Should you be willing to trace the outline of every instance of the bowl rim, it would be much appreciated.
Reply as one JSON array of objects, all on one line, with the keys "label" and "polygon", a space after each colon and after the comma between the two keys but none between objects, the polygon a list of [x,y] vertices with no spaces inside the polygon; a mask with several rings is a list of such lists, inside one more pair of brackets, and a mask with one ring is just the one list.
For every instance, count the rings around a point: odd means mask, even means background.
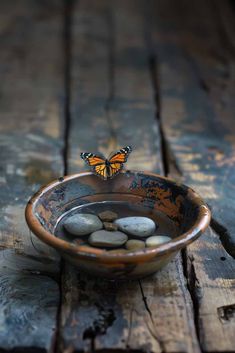
[{"label": "bowl rim", "polygon": [[[80,246],[62,239],[58,238],[44,228],[34,213],[34,208],[39,199],[48,191],[60,184],[80,177],[95,175],[91,172],[82,172],[74,174],[61,177],[43,186],[31,197],[26,206],[25,211],[25,216],[28,226],[33,233],[42,241],[56,249],[65,253],[92,260],[99,260],[102,262],[111,263],[124,261],[127,262],[145,261],[148,259],[173,253],[188,245],[199,237],[209,225],[211,218],[211,213],[209,208],[200,196],[191,188],[186,185],[189,195],[194,202],[198,205],[199,209],[198,215],[190,229],[168,242],[160,245],[155,248],[147,248],[135,251],[128,251],[128,253],[122,254],[105,252],[100,249],[92,248],[93,252],[89,252],[90,247],[84,246]],[[177,183],[179,187],[185,187],[185,184],[179,182],[173,179],[155,173],[132,170],[123,170],[121,174],[130,173],[136,173],[155,177],[166,180],[173,183]]]}]

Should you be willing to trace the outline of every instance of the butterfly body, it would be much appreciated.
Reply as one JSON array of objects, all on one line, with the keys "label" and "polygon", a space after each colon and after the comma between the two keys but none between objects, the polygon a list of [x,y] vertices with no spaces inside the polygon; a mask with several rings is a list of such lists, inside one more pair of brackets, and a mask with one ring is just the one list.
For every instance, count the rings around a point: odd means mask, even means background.
[{"label": "butterfly body", "polygon": [[103,157],[102,155],[98,155],[91,153],[81,153],[81,157],[88,165],[92,167],[94,173],[103,179],[106,180],[111,178],[118,174],[122,169],[123,168],[123,164],[126,162],[128,157],[132,150],[130,146],[126,146],[113,154],[108,159]]}]

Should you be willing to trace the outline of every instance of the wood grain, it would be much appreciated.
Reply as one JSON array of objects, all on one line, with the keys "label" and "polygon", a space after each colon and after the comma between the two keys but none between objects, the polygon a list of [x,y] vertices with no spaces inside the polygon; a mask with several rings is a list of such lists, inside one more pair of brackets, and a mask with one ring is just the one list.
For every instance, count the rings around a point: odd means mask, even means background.
[{"label": "wood grain", "polygon": [[[86,169],[79,157],[80,152],[101,152],[106,155],[113,150],[131,143],[134,150],[128,161],[128,168],[132,168],[162,172],[162,163],[159,127],[156,117],[156,108],[149,68],[148,55],[146,50],[144,20],[140,7],[136,8],[134,2],[89,1],[75,1],[72,18],[71,98],[68,172],[75,172]],[[69,352],[111,351],[176,352],[200,352],[195,330],[191,299],[188,291],[183,273],[181,256],[159,273],[142,281],[124,282],[110,282],[92,278],[76,272],[70,265],[66,264],[63,271],[62,286],[62,310],[60,314],[59,345],[60,351]]]},{"label": "wood grain", "polygon": [[[64,4],[59,0],[23,0],[13,4],[1,1],[0,6],[0,70],[1,74],[0,97],[0,154],[1,158],[0,193],[1,232],[0,237],[0,351],[37,352],[118,352],[122,351],[167,353],[178,352],[235,352],[235,310],[234,243],[234,171],[235,167],[234,146],[234,54],[234,10],[229,1],[178,1],[176,6],[171,0],[141,1],[75,0]],[[39,186],[60,176],[66,170],[71,173],[86,169],[79,156],[80,152],[99,152],[108,155],[112,150],[131,144],[134,150],[128,161],[128,168],[167,173],[192,186],[206,199],[213,211],[212,228],[160,272],[140,281],[116,282],[102,280],[79,273],[70,265],[64,263],[60,280],[58,255],[30,234],[24,220],[24,208],[28,199]],[[61,280],[62,294],[61,308],[58,316],[60,290],[57,282]]]},{"label": "wood grain", "polygon": [[173,8],[170,1],[154,3],[149,11],[152,15],[152,46],[157,64],[156,72],[159,74],[154,78],[159,82],[161,106],[161,119],[166,140],[175,158],[175,168],[173,174],[191,186],[207,200],[213,211],[213,227],[187,249],[184,260],[187,265],[187,272],[188,282],[194,302],[196,324],[202,350],[206,352],[233,352],[235,347],[234,331],[235,327],[234,314],[234,295],[235,291],[234,260],[230,255],[234,255],[234,224],[233,220],[234,208],[233,186],[234,182],[234,126],[233,122],[234,108],[234,54],[228,37],[226,41],[224,37],[227,28],[233,26],[228,23],[232,18],[232,8],[230,15],[226,19],[226,29],[218,11],[219,2],[212,3],[208,1],[192,2],[181,1],[178,8]]},{"label": "wood grain", "polygon": [[51,351],[54,344],[57,311],[59,302],[59,290],[58,286],[59,274],[58,256],[50,249],[38,241],[30,233],[24,219],[24,208],[29,197],[43,184],[63,173],[63,162],[61,156],[61,149],[64,143],[61,137],[62,127],[63,100],[62,49],[61,35],[63,22],[61,14],[62,7],[58,1],[47,1],[41,2],[24,0],[16,3],[0,2],[0,68],[1,74],[0,97],[0,152],[1,156],[0,197],[0,217],[1,221],[0,242],[0,347],[0,351],[25,351],[42,352]]}]

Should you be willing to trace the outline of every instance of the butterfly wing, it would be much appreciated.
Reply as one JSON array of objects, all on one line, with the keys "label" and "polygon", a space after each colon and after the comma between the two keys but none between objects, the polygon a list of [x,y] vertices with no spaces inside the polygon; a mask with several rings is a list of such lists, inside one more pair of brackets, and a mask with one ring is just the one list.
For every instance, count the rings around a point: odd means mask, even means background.
[{"label": "butterfly wing", "polygon": [[132,150],[130,146],[126,146],[115,153],[110,157],[109,162],[110,166],[109,167],[109,177],[111,178],[117,174],[121,171],[123,167],[123,163],[125,163],[126,162],[128,157]]},{"label": "butterfly wing", "polygon": [[126,162],[128,157],[132,150],[133,149],[129,146],[125,146],[127,147],[122,148],[118,151],[113,154],[109,159],[109,163],[124,163]]},{"label": "butterfly wing", "polygon": [[112,178],[113,177],[121,171],[123,167],[123,164],[119,163],[110,163],[109,168],[109,178]]},{"label": "butterfly wing", "polygon": [[108,177],[108,172],[107,170],[106,161],[103,157],[96,155],[92,153],[81,153],[81,157],[88,165],[92,167],[94,173],[102,178],[106,180]]},{"label": "butterfly wing", "polygon": [[90,166],[95,166],[103,164],[105,164],[105,160],[104,158],[99,156],[92,153],[81,153],[81,155],[80,155],[83,160]]},{"label": "butterfly wing", "polygon": [[102,179],[107,180],[109,176],[108,172],[108,168],[105,164],[101,164],[96,166],[95,166],[93,170],[95,174],[101,177]]},{"label": "butterfly wing", "polygon": [[104,157],[96,155],[92,153],[81,153],[81,157],[88,165],[92,167],[94,173],[99,176],[105,180],[109,178],[111,178],[117,174],[122,170],[123,166],[132,150],[130,146],[126,146],[113,154],[109,159],[108,162]]}]

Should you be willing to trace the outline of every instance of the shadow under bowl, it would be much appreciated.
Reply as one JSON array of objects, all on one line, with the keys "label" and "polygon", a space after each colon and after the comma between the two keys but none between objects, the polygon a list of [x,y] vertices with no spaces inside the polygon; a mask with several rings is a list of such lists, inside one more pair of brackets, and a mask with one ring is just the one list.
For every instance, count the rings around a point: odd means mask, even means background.
[{"label": "shadow under bowl", "polygon": [[[80,270],[107,278],[118,279],[139,278],[155,272],[166,264],[175,256],[178,251],[198,238],[209,224],[211,216],[209,208],[196,192],[187,186],[156,174],[136,171],[124,171],[113,179],[104,181],[90,172],[81,173],[61,178],[40,189],[29,201],[26,208],[26,220],[31,231],[44,242],[56,249],[65,259],[73,264]],[[84,245],[80,245],[56,236],[56,230],[61,219],[72,210],[75,210],[82,206],[87,206],[102,203],[111,203],[124,202],[144,210],[145,216],[149,214],[158,214],[175,226],[177,232],[170,241],[155,248],[147,248],[136,251],[129,251],[125,253],[117,253]]]}]

